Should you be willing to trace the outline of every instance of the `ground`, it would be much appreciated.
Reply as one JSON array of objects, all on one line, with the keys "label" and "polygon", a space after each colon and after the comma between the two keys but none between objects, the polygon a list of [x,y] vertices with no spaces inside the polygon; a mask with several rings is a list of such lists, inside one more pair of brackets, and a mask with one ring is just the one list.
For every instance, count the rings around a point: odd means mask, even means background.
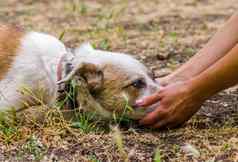
[{"label": "ground", "polygon": [[[0,2],[0,21],[17,24],[23,26],[28,30],[43,31],[61,38],[68,46],[73,47],[79,46],[81,42],[89,41],[98,48],[129,53],[133,55],[155,71],[158,76],[166,75],[179,66],[198,51],[216,31],[238,8],[237,0],[154,0],[147,1],[141,0],[90,0],[86,1],[60,0],[55,1],[43,0],[9,0]],[[0,141],[0,161],[90,161],[94,162],[113,161],[153,161],[157,156],[157,161],[174,162],[188,161],[215,162],[221,161],[232,162],[238,161],[238,92],[235,87],[213,97],[204,104],[201,110],[186,124],[180,128],[166,131],[150,130],[139,126],[135,123],[125,126],[121,125],[119,129],[114,128],[108,131],[95,131],[95,127],[90,130],[72,128],[68,122],[52,118],[44,124],[36,123],[29,121],[22,124],[16,123],[9,125],[1,126]],[[96,126],[100,130],[100,126]]]}]

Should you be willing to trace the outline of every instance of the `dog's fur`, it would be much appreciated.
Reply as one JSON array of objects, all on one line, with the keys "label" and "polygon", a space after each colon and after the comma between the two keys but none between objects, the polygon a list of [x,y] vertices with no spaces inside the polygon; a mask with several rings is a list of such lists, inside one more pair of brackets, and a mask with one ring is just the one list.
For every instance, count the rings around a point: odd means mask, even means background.
[{"label": "dog's fur", "polygon": [[[154,82],[149,70],[142,64],[130,56],[125,54],[108,52],[94,49],[88,44],[85,44],[71,52],[67,50],[63,43],[54,37],[46,34],[35,32],[25,32],[15,27],[7,25],[0,25],[0,111],[14,108],[18,111],[27,106],[33,106],[39,104],[39,101],[32,97],[35,95],[41,98],[41,100],[51,106],[56,101],[58,86],[57,82],[65,82],[73,78],[78,75],[82,75],[87,82],[89,90],[98,103],[108,112],[113,113],[113,112],[120,113],[124,112],[125,104],[133,105],[134,101],[146,95],[154,93],[158,89],[158,85]],[[65,70],[65,64],[70,62],[71,68],[68,73],[62,72],[62,81],[57,80],[57,72],[60,61],[63,57],[66,57],[63,63],[63,70]],[[131,118],[137,118],[139,117],[130,113]],[[27,96],[26,91],[31,94]]]}]

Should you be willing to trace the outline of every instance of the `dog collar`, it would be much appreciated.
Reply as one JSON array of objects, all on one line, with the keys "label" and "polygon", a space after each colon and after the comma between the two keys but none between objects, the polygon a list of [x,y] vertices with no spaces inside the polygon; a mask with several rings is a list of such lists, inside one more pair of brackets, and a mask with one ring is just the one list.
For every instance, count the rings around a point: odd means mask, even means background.
[{"label": "dog collar", "polygon": [[57,77],[57,81],[60,81],[62,79],[63,67],[63,63],[65,59],[65,53],[60,59],[57,65],[57,72],[56,70]]},{"label": "dog collar", "polygon": [[72,62],[74,58],[75,57],[73,52],[72,49],[68,48],[67,51],[67,53],[63,54],[60,59],[57,65],[56,72],[57,77],[57,81],[59,81],[63,79],[63,77],[64,77],[68,74],[69,74],[72,69]]}]

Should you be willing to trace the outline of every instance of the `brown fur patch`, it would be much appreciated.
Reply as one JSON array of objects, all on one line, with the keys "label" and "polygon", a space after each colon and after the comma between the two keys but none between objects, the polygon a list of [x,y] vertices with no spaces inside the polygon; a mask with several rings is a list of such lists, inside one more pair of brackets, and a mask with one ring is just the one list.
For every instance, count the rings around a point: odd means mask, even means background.
[{"label": "brown fur patch", "polygon": [[12,65],[12,64],[17,53],[18,47],[19,49],[21,39],[24,34],[24,32],[18,27],[11,25],[6,25],[0,24],[0,80],[3,79],[6,74]]},{"label": "brown fur patch", "polygon": [[130,86],[126,87],[124,87],[128,85],[124,83],[126,83],[130,82],[132,78],[127,73],[123,71],[119,68],[109,64],[110,65],[105,65],[103,70],[104,76],[104,82],[102,90],[98,94],[97,99],[98,101],[106,110],[119,113],[124,111],[126,102],[126,99],[124,94],[128,95],[129,103],[130,104],[134,103],[135,99],[137,98],[139,94],[139,90],[134,88]]}]

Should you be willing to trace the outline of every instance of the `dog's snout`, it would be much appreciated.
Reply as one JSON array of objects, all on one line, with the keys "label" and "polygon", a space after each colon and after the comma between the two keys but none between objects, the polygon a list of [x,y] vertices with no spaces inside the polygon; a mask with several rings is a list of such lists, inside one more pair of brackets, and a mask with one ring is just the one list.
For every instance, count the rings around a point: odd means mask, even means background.
[{"label": "dog's snout", "polygon": [[160,83],[158,78],[155,78],[154,80],[155,84],[159,85]]},{"label": "dog's snout", "polygon": [[154,93],[159,90],[159,86],[154,83],[155,84],[152,84],[148,85],[148,90],[149,88],[150,93]]}]

